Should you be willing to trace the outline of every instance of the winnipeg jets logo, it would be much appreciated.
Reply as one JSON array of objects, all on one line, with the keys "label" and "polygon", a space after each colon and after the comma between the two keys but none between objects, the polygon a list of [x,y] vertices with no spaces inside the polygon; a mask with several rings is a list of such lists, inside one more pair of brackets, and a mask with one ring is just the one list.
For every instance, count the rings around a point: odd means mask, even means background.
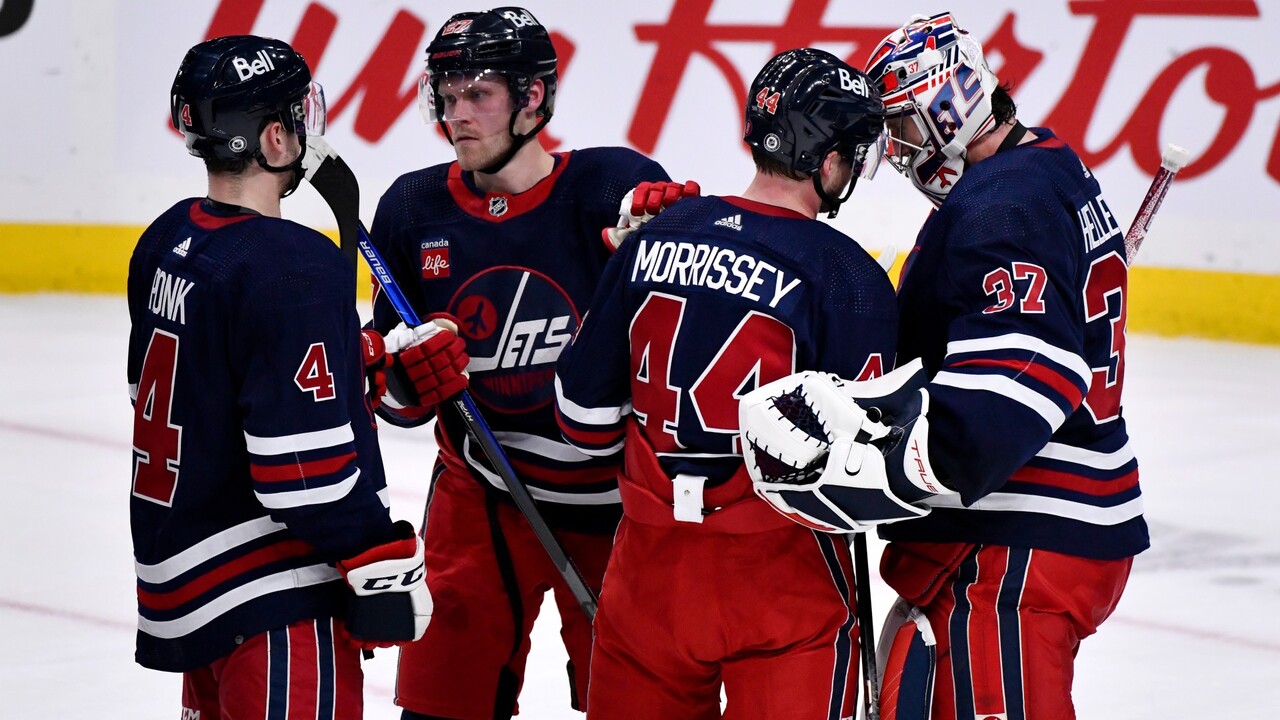
[{"label": "winnipeg jets logo", "polygon": [[508,201],[506,196],[493,196],[489,198],[489,214],[495,217],[500,217],[506,213],[508,209]]},{"label": "winnipeg jets logo", "polygon": [[544,406],[554,400],[554,370],[556,360],[579,326],[577,311],[565,291],[549,277],[530,269],[506,266],[485,270],[460,287],[447,309],[458,320],[459,332],[466,340],[470,357],[470,388],[477,401],[504,412],[524,412]]},{"label": "winnipeg jets logo", "polygon": [[737,231],[742,231],[741,214],[735,214],[735,215],[724,217],[714,223],[714,225],[728,228]]}]

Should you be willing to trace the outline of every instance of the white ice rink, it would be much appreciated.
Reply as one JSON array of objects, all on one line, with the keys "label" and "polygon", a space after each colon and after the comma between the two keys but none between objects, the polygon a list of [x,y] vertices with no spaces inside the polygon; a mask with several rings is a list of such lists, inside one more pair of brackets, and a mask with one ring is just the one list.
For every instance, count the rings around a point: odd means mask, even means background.
[{"label": "white ice rink", "polygon": [[[1074,694],[1079,717],[1086,719],[1225,717],[1270,719],[1280,716],[1280,482],[1280,349],[1137,336],[1130,338],[1125,409],[1140,464],[1154,548],[1139,557],[1127,592],[1114,616],[1082,646]],[[0,720],[179,718],[179,676],[144,670],[133,663],[135,594],[128,520],[131,417],[124,372],[128,321],[123,297],[0,296],[0,469],[3,481],[0,525]],[[564,663],[554,613],[547,611],[537,625],[520,717],[526,720],[582,717],[568,710]],[[433,446],[426,431],[385,428],[382,435],[395,516],[419,521]],[[366,717],[393,719],[394,652],[383,651],[367,666]],[[883,584],[872,587],[878,616],[890,599]]]}]

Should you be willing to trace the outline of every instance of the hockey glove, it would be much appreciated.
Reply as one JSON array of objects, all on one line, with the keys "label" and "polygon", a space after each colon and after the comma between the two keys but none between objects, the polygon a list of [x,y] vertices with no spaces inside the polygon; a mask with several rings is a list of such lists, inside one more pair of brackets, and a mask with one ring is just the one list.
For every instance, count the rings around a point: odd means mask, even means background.
[{"label": "hockey glove", "polygon": [[402,404],[415,404],[430,408],[461,392],[469,385],[466,370],[469,359],[465,349],[465,342],[458,336],[456,323],[443,315],[412,329],[402,323],[385,336],[387,353],[395,353],[395,358],[390,366],[389,389]]},{"label": "hockey glove", "polygon": [[617,250],[624,240],[646,222],[681,198],[700,196],[700,185],[694,181],[679,183],[667,181],[642,182],[624,196],[620,205],[620,217],[616,227],[603,229],[602,234],[603,240],[611,253]]},{"label": "hockey glove", "polygon": [[[927,461],[927,391],[923,390],[923,368],[917,362],[874,381],[847,383],[831,375],[812,372],[800,373],[766,385],[746,395],[740,404],[740,422],[746,466],[756,493],[784,515],[805,526],[833,533],[861,532],[879,524],[920,517],[930,512],[922,502],[935,495],[955,493],[938,481]],[[885,424],[881,419],[907,418],[908,426]],[[894,402],[897,418],[890,418],[883,408]],[[870,412],[853,399],[855,395],[862,397]],[[908,459],[913,463],[911,475],[903,470]]]},{"label": "hockey glove", "polygon": [[386,369],[389,362],[393,361],[393,357],[386,354],[385,343],[383,336],[372,329],[364,328],[361,332],[366,381],[366,396],[369,402],[370,409],[377,411],[387,390]]},{"label": "hockey glove", "polygon": [[374,547],[352,558],[338,562],[336,566],[352,591],[345,622],[349,635],[366,649],[409,643],[422,637],[431,618],[433,603],[425,582],[425,571],[422,542],[408,521],[397,521],[394,526],[397,539]]}]

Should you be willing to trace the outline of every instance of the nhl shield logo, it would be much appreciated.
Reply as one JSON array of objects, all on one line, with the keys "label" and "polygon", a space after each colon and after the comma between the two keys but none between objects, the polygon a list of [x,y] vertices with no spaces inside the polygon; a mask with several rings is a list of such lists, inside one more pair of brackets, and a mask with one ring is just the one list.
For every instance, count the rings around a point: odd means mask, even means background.
[{"label": "nhl shield logo", "polygon": [[506,213],[508,209],[508,200],[506,196],[498,195],[489,197],[489,214],[495,217],[500,217]]}]

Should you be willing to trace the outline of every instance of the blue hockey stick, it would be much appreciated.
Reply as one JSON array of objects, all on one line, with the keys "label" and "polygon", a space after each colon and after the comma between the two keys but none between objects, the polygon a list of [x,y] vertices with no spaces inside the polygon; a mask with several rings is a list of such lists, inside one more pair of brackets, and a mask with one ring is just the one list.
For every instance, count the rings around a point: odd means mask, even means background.
[{"label": "blue hockey stick", "polygon": [[[463,420],[469,432],[500,476],[518,508],[524,515],[545,550],[589,620],[593,622],[597,607],[597,598],[556,538],[540,513],[528,488],[516,475],[492,431],[484,419],[469,392],[463,390],[458,397],[450,401]],[[355,245],[364,257],[381,289],[406,325],[418,327],[422,321],[387,268],[357,215],[354,219],[339,216],[340,210],[353,207],[349,198],[342,196],[353,187],[357,187],[352,171],[322,138],[308,137],[305,164],[307,178],[334,212],[341,234],[344,227],[354,227],[358,233]]]}]

